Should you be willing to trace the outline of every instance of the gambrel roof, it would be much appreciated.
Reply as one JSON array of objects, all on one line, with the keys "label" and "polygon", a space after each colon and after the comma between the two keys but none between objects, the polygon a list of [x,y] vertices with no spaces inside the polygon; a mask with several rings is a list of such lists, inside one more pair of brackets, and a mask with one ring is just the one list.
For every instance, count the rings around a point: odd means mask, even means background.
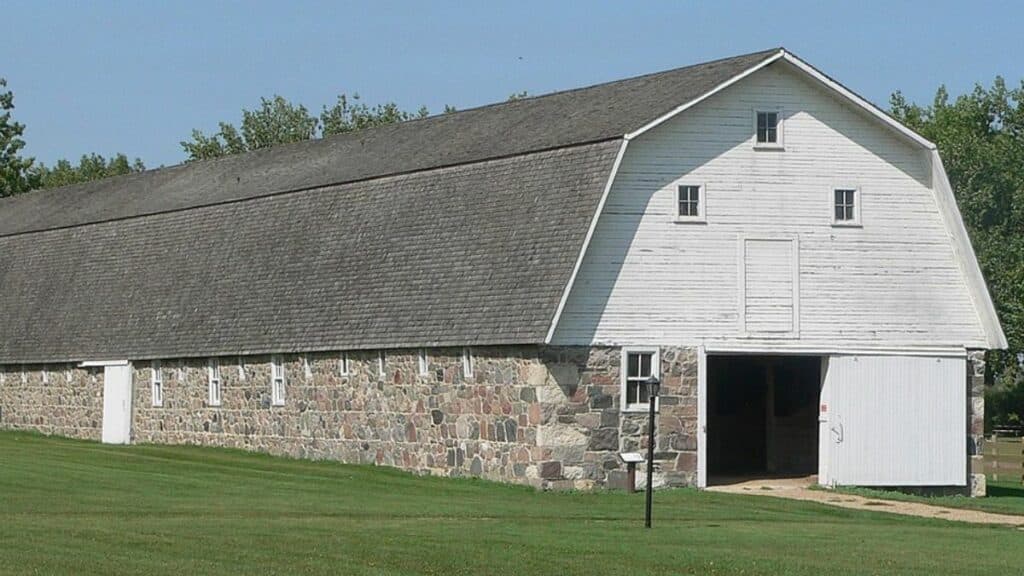
[{"label": "gambrel roof", "polygon": [[94,359],[142,359],[346,349],[541,343],[548,341],[628,140],[759,68],[788,55],[780,48],[650,75],[243,154],[0,200],[0,362],[55,362]]}]

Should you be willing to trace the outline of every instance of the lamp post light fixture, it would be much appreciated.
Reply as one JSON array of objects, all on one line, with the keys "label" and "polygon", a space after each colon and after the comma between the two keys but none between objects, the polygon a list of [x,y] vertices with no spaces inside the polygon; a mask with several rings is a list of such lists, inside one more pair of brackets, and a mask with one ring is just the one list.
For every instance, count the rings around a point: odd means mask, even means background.
[{"label": "lamp post light fixture", "polygon": [[645,383],[648,390],[649,417],[648,428],[647,474],[646,481],[646,503],[645,528],[651,528],[653,485],[653,466],[655,439],[655,421],[656,403],[660,388],[660,381],[656,376],[652,375]]}]

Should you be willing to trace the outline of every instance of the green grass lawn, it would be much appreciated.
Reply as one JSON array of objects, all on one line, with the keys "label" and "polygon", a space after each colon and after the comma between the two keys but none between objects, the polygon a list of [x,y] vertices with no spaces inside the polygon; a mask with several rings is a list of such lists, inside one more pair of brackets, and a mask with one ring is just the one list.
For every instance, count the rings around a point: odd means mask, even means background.
[{"label": "green grass lawn", "polygon": [[889,490],[881,490],[865,488],[838,488],[838,492],[854,494],[872,498],[915,502],[957,508],[971,509],[1002,514],[1021,515],[1024,525],[1024,487],[1020,483],[1006,482],[996,482],[988,481],[987,486],[987,498],[971,498],[964,496],[922,496],[906,494]]},{"label": "green grass lawn", "polygon": [[478,481],[419,477],[389,469],[281,459],[228,450],[162,446],[117,447],[18,433],[0,432],[0,574],[261,574],[543,574],[547,575],[712,574],[1016,574],[1024,563],[1024,531],[848,510],[771,498],[674,490],[655,494],[655,529],[642,529],[643,495],[618,493],[548,493]]}]

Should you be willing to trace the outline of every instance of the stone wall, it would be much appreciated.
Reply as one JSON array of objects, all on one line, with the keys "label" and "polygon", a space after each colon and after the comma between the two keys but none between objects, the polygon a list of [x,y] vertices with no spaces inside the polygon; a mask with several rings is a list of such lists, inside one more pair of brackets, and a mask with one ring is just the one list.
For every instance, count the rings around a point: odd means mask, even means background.
[{"label": "stone wall", "polygon": [[[239,359],[221,358],[222,406],[209,407],[207,360],[163,361],[164,398],[162,407],[152,407],[149,364],[136,362],[133,434],[135,441],[229,446],[291,456],[387,465],[421,473],[476,476],[549,488],[586,488],[625,484],[625,472],[617,453],[646,448],[646,414],[620,414],[620,351],[616,348],[556,347],[498,347],[473,349],[474,373],[470,379],[463,375],[461,349],[428,349],[428,373],[420,375],[416,350],[390,350],[385,355],[385,377],[379,376],[377,351],[349,353],[349,374],[341,375],[340,354],[285,355],[286,395],[285,406],[270,405],[270,357],[246,357],[239,372]],[[696,461],[696,352],[662,350],[664,385],[656,456],[659,485],[693,484]]]},{"label": "stone wall", "polygon": [[[464,377],[460,349],[429,349],[427,374],[420,374],[417,350],[389,350],[385,356],[385,374],[379,375],[377,351],[349,353],[349,374],[341,374],[341,354],[283,355],[286,377],[285,404],[271,405],[270,356],[219,359],[223,400],[220,406],[208,405],[208,359],[162,360],[163,404],[152,406],[151,362],[134,362],[133,441],[234,447],[290,456],[392,466],[420,473],[457,476],[469,475],[548,488],[625,487],[626,475],[619,451],[646,451],[647,414],[620,412],[620,348],[522,347],[473,348],[474,376]],[[27,367],[24,383],[18,370],[7,372],[0,388],[0,427],[32,429],[47,433],[99,439],[102,423],[102,369],[77,369],[48,371],[47,383],[42,383],[42,367]],[[693,485],[696,466],[696,354],[694,350],[661,348],[662,393],[656,443],[656,485]]]},{"label": "stone wall", "polygon": [[26,365],[22,366],[0,366],[0,429],[26,429],[75,438],[100,440],[102,427],[102,369],[90,368],[79,368],[72,365]]},{"label": "stone wall", "polygon": [[967,369],[968,403],[968,439],[969,477],[969,496],[981,497],[986,495],[986,478],[984,472],[984,431],[985,355],[984,351],[971,351],[968,355]]}]

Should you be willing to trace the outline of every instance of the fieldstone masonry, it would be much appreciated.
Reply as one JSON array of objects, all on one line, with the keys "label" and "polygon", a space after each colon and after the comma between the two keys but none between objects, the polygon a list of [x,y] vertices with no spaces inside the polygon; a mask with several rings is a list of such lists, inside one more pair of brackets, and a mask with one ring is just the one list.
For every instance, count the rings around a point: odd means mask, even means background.
[{"label": "fieldstone masonry", "polygon": [[[377,351],[349,353],[349,374],[342,374],[341,354],[283,355],[286,378],[285,405],[273,407],[270,395],[270,356],[219,358],[222,398],[221,406],[208,405],[208,359],[162,360],[163,405],[152,406],[150,361],[134,361],[133,442],[227,446],[296,457],[392,466],[420,473],[457,476],[469,475],[548,488],[588,488],[625,485],[625,471],[618,452],[646,450],[646,414],[620,412],[620,350],[616,348],[519,346],[474,349],[473,377],[464,376],[460,349],[429,349],[427,372],[421,375],[417,350],[388,350],[383,375],[378,373]],[[0,370],[0,427],[26,429],[81,438],[99,439],[102,427],[102,369],[84,369],[71,366],[25,366]],[[688,485],[694,483],[696,460],[696,359],[695,350],[663,348],[661,353],[663,382],[656,450],[657,485]]]},{"label": "fieldstone masonry", "polygon": [[971,351],[968,355],[967,369],[968,401],[968,443],[969,465],[969,495],[976,497],[985,496],[987,491],[984,470],[984,422],[985,362],[985,351]]}]

